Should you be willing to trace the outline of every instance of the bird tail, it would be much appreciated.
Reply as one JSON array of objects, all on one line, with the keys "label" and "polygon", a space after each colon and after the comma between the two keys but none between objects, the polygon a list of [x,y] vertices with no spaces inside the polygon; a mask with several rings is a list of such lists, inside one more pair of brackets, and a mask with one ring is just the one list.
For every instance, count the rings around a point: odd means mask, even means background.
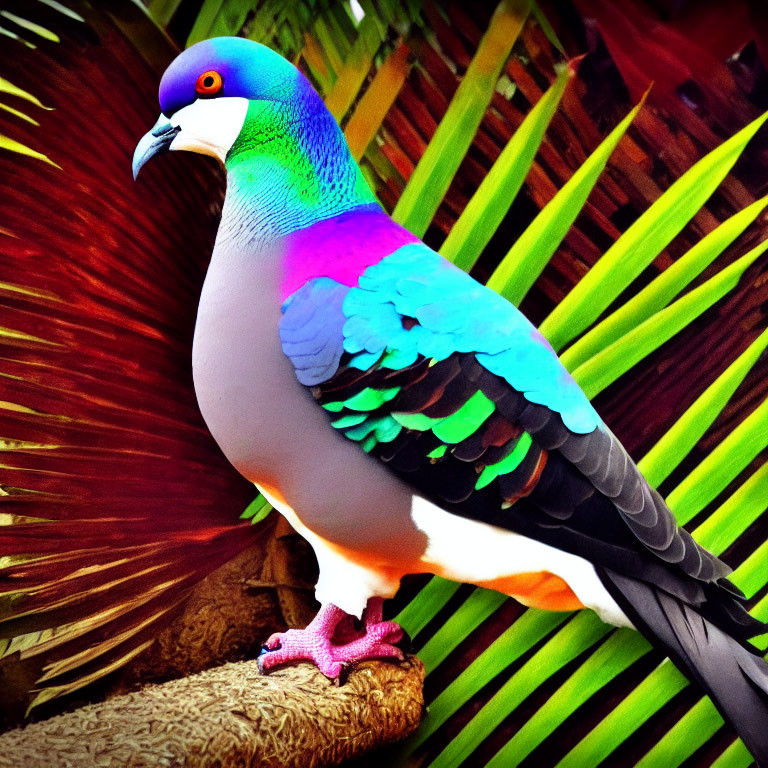
[{"label": "bird tail", "polygon": [[747,638],[766,631],[766,625],[749,616],[730,590],[734,588],[725,581],[705,586],[711,593],[706,603],[697,608],[651,584],[621,575],[601,567],[599,574],[608,591],[643,635],[656,644],[661,644],[669,656],[684,673],[703,688],[725,719],[731,723],[759,766],[768,768],[768,666],[760,651],[747,642]]}]

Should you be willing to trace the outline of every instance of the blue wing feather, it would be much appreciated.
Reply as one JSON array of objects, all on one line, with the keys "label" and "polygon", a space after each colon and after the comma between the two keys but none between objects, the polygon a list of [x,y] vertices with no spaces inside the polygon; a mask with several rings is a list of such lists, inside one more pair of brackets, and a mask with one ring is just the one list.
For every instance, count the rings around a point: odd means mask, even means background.
[{"label": "blue wing feather", "polygon": [[[402,247],[365,271],[357,286],[349,290],[343,301],[345,351],[354,355],[364,350],[367,354],[364,360],[354,361],[355,367],[370,366],[387,350],[396,350],[402,361],[415,361],[419,355],[442,361],[454,353],[474,353],[481,366],[504,379],[530,402],[545,406],[558,413],[571,431],[582,434],[591,432],[602,422],[579,387],[565,370],[547,341],[519,311],[502,297],[479,283],[423,244],[411,244]],[[408,329],[402,322],[403,316],[415,318],[419,323]]]},{"label": "blue wing feather", "polygon": [[283,316],[280,327],[280,334],[283,351],[293,364],[299,381],[306,386],[314,386],[330,378],[337,370],[344,350],[341,331],[346,320],[342,310],[342,305],[349,288],[329,278],[321,277],[307,283],[288,298],[283,306]]},{"label": "blue wing feather", "polygon": [[[335,417],[334,426],[402,474],[423,493],[434,495],[460,514],[496,520],[506,503],[528,496],[550,522],[542,526],[522,510],[508,509],[502,524],[558,539],[560,546],[579,552],[589,545],[592,557],[610,557],[636,540],[667,562],[698,579],[713,580],[728,572],[724,564],[697,546],[690,535],[679,528],[662,498],[650,488],[543,337],[515,307],[422,244],[408,244],[367,268],[353,288],[323,276],[308,282],[285,301],[280,331],[284,351],[294,364],[299,382],[316,388],[314,395]],[[491,468],[497,488],[490,494],[476,474]],[[528,450],[515,454],[522,430],[529,435]],[[462,429],[464,409],[473,429],[468,434]],[[583,538],[568,544],[565,539],[576,529]],[[551,528],[553,520],[568,519],[568,526]],[[360,422],[358,409],[370,415]]]}]

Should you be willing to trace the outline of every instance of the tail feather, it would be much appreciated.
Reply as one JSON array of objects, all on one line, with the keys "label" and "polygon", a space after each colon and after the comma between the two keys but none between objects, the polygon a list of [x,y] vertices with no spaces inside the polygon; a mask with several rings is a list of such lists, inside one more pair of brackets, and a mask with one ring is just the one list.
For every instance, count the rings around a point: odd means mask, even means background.
[{"label": "tail feather", "polygon": [[[676,665],[703,688],[725,719],[731,723],[760,767],[768,768],[768,666],[758,650],[745,641],[745,623],[731,594],[721,592],[723,602],[734,603],[715,612],[720,618],[732,616],[734,627],[729,627],[726,621],[714,622],[701,614],[709,612],[706,606],[694,607],[650,584],[620,575],[608,569],[601,569],[599,573],[606,588],[639,630],[657,645],[661,644]],[[754,620],[751,625],[751,635],[765,630],[765,625]]]}]

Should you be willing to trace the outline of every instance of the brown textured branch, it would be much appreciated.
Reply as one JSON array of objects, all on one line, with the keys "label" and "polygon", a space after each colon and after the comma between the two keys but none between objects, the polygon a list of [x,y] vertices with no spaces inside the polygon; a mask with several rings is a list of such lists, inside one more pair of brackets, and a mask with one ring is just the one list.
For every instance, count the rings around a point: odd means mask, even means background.
[{"label": "brown textured branch", "polygon": [[355,668],[341,687],[327,680],[312,664],[300,664],[262,677],[255,661],[232,663],[191,676],[109,699],[0,736],[0,766],[34,768],[96,768],[156,768],[160,766],[179,768],[279,768],[311,768],[335,764],[406,736],[415,729],[422,715],[424,669],[419,661],[413,658],[399,665],[382,662],[365,662]]},{"label": "brown textured branch", "polygon": [[318,610],[313,596],[317,567],[311,548],[279,516],[263,524],[276,526],[271,535],[222,566],[197,585],[176,618],[159,634],[154,644],[124,669],[107,693],[118,694],[134,688],[137,683],[159,682],[196,673],[216,665],[246,659],[253,655],[268,636],[289,627],[304,627]]},{"label": "brown textured branch", "polygon": [[[287,628],[306,626],[317,611],[313,585],[317,574],[317,566],[311,547],[278,516],[274,514],[261,524],[267,527],[261,540],[203,579],[157,635],[153,644],[114,675],[93,686],[40,706],[32,715],[37,719],[133,690],[140,684],[164,681],[193,674],[223,663],[251,658],[270,634]],[[28,693],[42,674],[44,663],[52,661],[52,657],[19,658],[19,653],[0,659],[0,732],[22,724],[25,712],[34,695]]]}]

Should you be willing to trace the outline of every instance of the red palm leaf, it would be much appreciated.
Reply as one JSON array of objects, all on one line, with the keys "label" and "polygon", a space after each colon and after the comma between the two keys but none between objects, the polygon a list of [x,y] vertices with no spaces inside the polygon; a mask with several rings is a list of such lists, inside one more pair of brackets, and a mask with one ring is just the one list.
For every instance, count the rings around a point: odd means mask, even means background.
[{"label": "red palm leaf", "polygon": [[[39,126],[0,110],[0,134],[46,155],[51,162],[4,149],[0,153],[0,223],[0,485],[0,607],[0,639],[36,633],[5,649],[15,660],[39,656],[49,665],[44,680],[52,696],[65,693],[123,663],[145,647],[194,584],[254,541],[260,529],[238,521],[238,515],[256,492],[225,461],[201,421],[191,384],[190,346],[198,296],[215,230],[222,180],[213,166],[176,156],[148,170],[137,185],[130,176],[130,160],[134,143],[155,118],[157,78],[175,52],[135,5],[127,2],[110,4],[113,15],[82,4],[82,22],[40,3],[3,3],[9,10],[54,32],[61,42],[49,41],[4,19],[2,23],[38,48],[5,37],[0,48],[0,76],[40,101],[47,110],[20,96],[3,95],[1,102],[35,120]],[[152,52],[152,65],[137,51]]]}]

